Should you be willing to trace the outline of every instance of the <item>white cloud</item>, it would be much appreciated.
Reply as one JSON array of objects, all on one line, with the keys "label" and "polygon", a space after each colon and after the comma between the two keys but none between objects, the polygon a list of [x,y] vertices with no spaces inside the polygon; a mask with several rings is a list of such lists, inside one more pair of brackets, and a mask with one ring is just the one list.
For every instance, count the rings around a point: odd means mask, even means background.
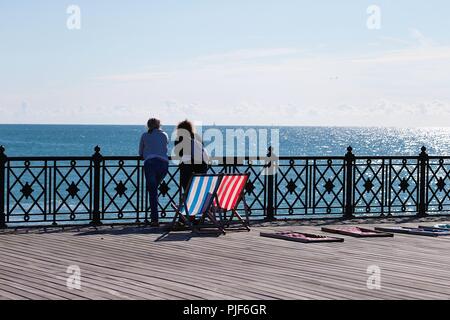
[{"label": "white cloud", "polygon": [[430,47],[428,48],[419,48],[396,50],[386,52],[382,53],[367,55],[366,57],[362,57],[354,59],[353,61],[359,63],[400,63],[398,64],[420,61],[428,61],[432,62],[437,60],[441,60],[450,61],[450,47]]},{"label": "white cloud", "polygon": [[213,54],[199,57],[194,61],[201,64],[206,63],[216,63],[239,62],[246,61],[264,58],[283,57],[294,55],[296,55],[303,52],[303,50],[296,48],[257,48],[255,49],[245,49],[237,50],[223,53]]},{"label": "white cloud", "polygon": [[427,37],[421,32],[417,29],[416,28],[412,28],[411,30],[410,28],[410,34],[411,38],[417,42],[420,46],[425,47],[430,47],[436,45],[436,44],[432,39]]},{"label": "white cloud", "polygon": [[149,71],[151,72],[138,72],[134,73],[116,74],[100,76],[94,78],[94,80],[103,81],[117,81],[121,82],[132,81],[155,81],[168,78],[173,74],[170,72],[159,72],[153,71],[155,72]]},{"label": "white cloud", "polygon": [[[1,105],[10,106],[6,112],[2,112],[2,122],[19,122],[144,123],[150,114],[160,117],[164,123],[174,123],[187,117],[205,123],[232,124],[341,125],[362,125],[441,126],[450,125],[450,94],[448,87],[450,80],[450,47],[440,46],[425,37],[417,30],[413,30],[409,39],[397,50],[380,50],[366,55],[344,54],[336,55],[303,51],[297,48],[247,49],[209,55],[167,66],[155,66],[134,72],[100,75],[84,83],[68,88],[56,88],[50,93],[39,90],[39,85],[25,97],[12,94],[2,96]],[[25,98],[28,105],[27,114],[17,115]]]}]

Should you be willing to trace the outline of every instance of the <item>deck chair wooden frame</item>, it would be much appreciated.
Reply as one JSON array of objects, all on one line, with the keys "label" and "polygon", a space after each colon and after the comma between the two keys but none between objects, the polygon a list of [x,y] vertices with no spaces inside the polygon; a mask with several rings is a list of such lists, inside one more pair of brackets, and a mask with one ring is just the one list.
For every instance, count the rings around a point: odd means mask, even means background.
[{"label": "deck chair wooden frame", "polygon": [[[220,184],[226,183],[229,177],[240,177],[244,178],[244,179],[240,187],[241,188],[232,200],[233,200],[233,205],[225,207],[224,205],[219,202],[221,187],[219,186],[217,193],[216,200],[212,208],[220,215],[220,220],[224,229],[230,229],[232,226],[235,230],[244,229],[250,232],[249,223],[249,208],[246,202],[245,197],[245,187],[249,179],[250,175],[249,173],[237,173],[233,174],[224,174]],[[238,205],[242,202],[244,206],[245,218],[240,215],[238,211]],[[233,218],[237,219],[237,223],[233,223]],[[239,225],[241,228],[235,228],[235,225]],[[227,217],[228,212],[232,213]]]},{"label": "deck chair wooden frame", "polygon": [[[181,205],[177,205],[173,202],[170,203],[175,210],[175,214],[169,229],[174,231],[174,227],[177,222],[181,222],[194,232],[199,233],[206,228],[214,228],[225,234],[222,224],[216,219],[214,207],[213,209],[212,206],[214,199],[217,199],[217,189],[219,188],[223,175],[221,174],[194,174],[189,181],[188,186],[183,195]],[[199,179],[203,177],[217,178],[216,185],[212,187],[206,196],[204,202],[200,204],[200,211],[195,213],[192,212],[192,208],[188,207],[188,202],[191,190],[196,179]],[[210,223],[206,223],[208,219]]]}]

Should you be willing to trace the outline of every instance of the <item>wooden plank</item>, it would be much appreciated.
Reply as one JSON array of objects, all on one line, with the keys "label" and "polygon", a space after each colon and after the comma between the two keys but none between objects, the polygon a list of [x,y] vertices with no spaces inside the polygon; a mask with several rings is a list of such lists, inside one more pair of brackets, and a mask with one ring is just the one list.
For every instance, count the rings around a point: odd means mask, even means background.
[{"label": "wooden plank", "polygon": [[[51,233],[25,232],[18,234],[0,233],[0,299],[203,299],[441,299],[450,299],[450,275],[448,271],[450,258],[446,253],[450,244],[449,238],[418,237],[397,234],[394,239],[364,239],[345,237],[345,243],[304,245],[259,237],[259,232],[290,230],[317,234],[318,226],[253,227],[251,232],[230,232],[220,237],[197,237],[181,233],[171,234],[168,238],[156,242],[160,234],[132,227],[108,229],[101,229],[96,233],[83,229]],[[66,267],[74,263],[81,267],[83,291],[73,292],[65,288]],[[369,265],[377,265],[381,268],[382,290],[368,290],[366,286],[367,275],[366,270]]]}]

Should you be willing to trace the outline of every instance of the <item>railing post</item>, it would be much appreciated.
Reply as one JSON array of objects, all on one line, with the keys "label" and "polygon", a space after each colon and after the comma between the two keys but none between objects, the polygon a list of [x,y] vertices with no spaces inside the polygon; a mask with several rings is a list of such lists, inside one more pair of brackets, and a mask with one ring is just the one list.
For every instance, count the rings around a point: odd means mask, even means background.
[{"label": "railing post", "polygon": [[427,185],[427,180],[426,171],[429,159],[429,156],[426,151],[426,147],[424,145],[421,149],[421,153],[419,155],[420,178],[419,181],[419,196],[418,211],[418,215],[419,217],[423,217],[427,216],[427,201],[426,197]]},{"label": "railing post", "polygon": [[272,158],[273,154],[273,148],[269,146],[267,154],[269,161],[266,165],[266,173],[265,171],[267,182],[267,193],[266,200],[267,198],[266,207],[266,216],[265,221],[272,221],[276,220],[274,213],[275,212],[274,207],[274,195],[275,197],[274,188],[275,172],[274,167],[275,163],[274,163]]},{"label": "railing post", "polygon": [[91,225],[100,225],[102,224],[101,220],[100,203],[101,189],[100,191],[101,171],[101,163],[103,158],[100,152],[100,147],[96,145],[95,152],[92,156],[93,168],[93,183],[94,183],[92,192],[93,194],[93,207],[92,218]]},{"label": "railing post", "polygon": [[354,187],[353,184],[353,171],[355,159],[355,155],[352,152],[352,148],[353,147],[349,146],[345,155],[346,176],[345,179],[346,184],[345,195],[345,207],[344,218],[352,218],[354,213],[353,196]]},{"label": "railing post", "polygon": [[5,153],[5,148],[2,146],[0,146],[0,229],[2,229],[6,228],[6,223],[5,202],[6,192],[5,185],[5,166],[7,161],[7,157]]}]

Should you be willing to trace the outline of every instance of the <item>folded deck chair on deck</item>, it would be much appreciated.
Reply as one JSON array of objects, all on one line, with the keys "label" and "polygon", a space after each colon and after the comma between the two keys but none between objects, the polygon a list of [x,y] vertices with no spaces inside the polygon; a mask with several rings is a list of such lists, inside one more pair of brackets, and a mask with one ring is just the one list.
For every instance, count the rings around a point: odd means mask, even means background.
[{"label": "folded deck chair on deck", "polygon": [[[224,174],[217,192],[217,199],[215,199],[213,207],[215,211],[222,215],[221,218],[222,225],[226,228],[231,227],[233,218],[237,218],[236,222],[244,227],[248,231],[250,231],[249,224],[248,206],[245,201],[245,187],[249,178],[249,173],[242,173],[237,174]],[[244,205],[245,219],[238,213],[237,209],[241,201],[242,201]],[[231,213],[229,217],[226,216],[229,211]]]},{"label": "folded deck chair on deck", "polygon": [[[182,203],[179,207],[173,203],[172,204],[175,210],[175,214],[170,229],[173,230],[176,223],[180,222],[191,228],[195,232],[200,231],[201,228],[216,228],[223,233],[225,233],[221,225],[217,220],[211,207],[214,199],[217,197],[217,191],[222,179],[222,175],[194,174],[188,184],[188,188],[183,197]],[[206,224],[207,218],[210,223]]]}]

